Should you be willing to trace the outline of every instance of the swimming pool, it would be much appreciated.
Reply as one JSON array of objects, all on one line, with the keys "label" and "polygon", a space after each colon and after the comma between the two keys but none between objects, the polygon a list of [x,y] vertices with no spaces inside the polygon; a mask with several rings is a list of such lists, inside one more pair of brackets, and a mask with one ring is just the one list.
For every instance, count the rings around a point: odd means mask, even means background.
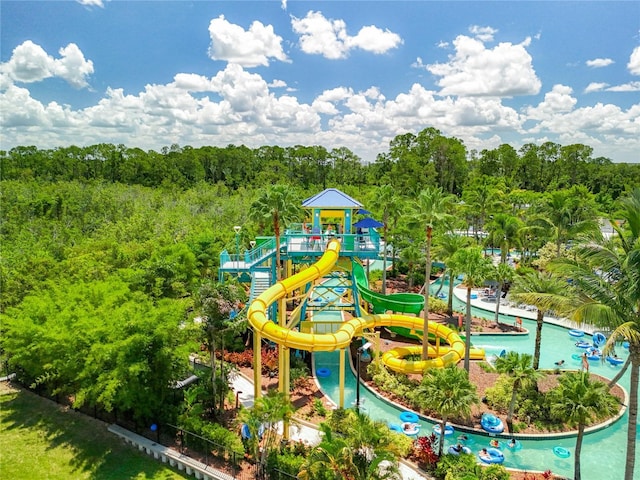
[{"label": "swimming pool", "polygon": [[[622,418],[605,429],[585,435],[582,446],[581,459],[581,471],[583,479],[622,478],[624,474],[628,412]],[[504,450],[504,466],[529,471],[544,471],[549,469],[556,474],[572,478],[575,446],[575,437],[552,439],[522,439],[523,449],[516,451]],[[540,369],[555,369],[554,363],[561,358],[565,360],[565,368],[579,368],[581,364],[570,357],[576,352],[575,341],[568,333],[568,329],[545,323],[542,332]],[[503,349],[533,354],[535,337],[535,320],[523,319],[523,326],[533,333],[525,336],[473,336],[474,345],[485,348],[487,356],[498,353]],[[399,424],[399,415],[403,410],[379,398],[362,384],[360,394],[362,410],[374,419]],[[315,352],[314,357],[315,366],[329,368],[332,374],[318,380],[323,392],[337,404],[339,396],[339,358],[337,352]],[[345,407],[355,404],[356,378],[351,369],[347,364],[345,379]],[[613,367],[608,363],[590,362],[590,371],[611,379],[621,367]],[[485,435],[468,434],[473,443],[470,447],[474,453],[482,447],[488,447],[489,437]],[[571,458],[558,458],[552,451],[557,445],[570,451]],[[339,319],[340,312],[325,312],[316,313],[318,319]],[[472,313],[477,316],[493,319],[494,313],[473,308]],[[628,392],[630,380],[630,368],[619,382]],[[433,423],[421,418],[421,432],[431,432]],[[445,439],[445,448],[456,442],[457,434]],[[454,308],[462,309],[465,304],[454,298]],[[618,355],[626,361],[628,351],[618,351]],[[501,316],[502,321],[514,323],[513,317]],[[640,439],[638,434],[635,441]]]}]

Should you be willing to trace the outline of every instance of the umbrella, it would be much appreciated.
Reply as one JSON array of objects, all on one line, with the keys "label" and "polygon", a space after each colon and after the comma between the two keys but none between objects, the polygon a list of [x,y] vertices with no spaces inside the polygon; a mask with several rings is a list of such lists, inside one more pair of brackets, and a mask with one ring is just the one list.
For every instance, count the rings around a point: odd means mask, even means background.
[{"label": "umbrella", "polygon": [[356,213],[358,214],[365,215],[369,215],[372,213],[367,210],[362,208],[359,208]]},{"label": "umbrella", "polygon": [[353,225],[353,227],[358,228],[375,228],[382,227],[385,225],[384,224],[372,218],[368,217],[363,219],[362,219],[357,222]]}]

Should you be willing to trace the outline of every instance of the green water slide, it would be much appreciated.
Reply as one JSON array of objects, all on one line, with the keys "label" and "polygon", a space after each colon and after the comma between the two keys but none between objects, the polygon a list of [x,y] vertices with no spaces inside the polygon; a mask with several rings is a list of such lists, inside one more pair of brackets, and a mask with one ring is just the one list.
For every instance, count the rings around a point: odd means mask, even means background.
[{"label": "green water slide", "polygon": [[370,303],[373,307],[373,313],[377,314],[392,311],[398,313],[409,313],[417,315],[422,311],[424,304],[424,299],[423,295],[411,293],[396,293],[384,295],[380,293],[370,290],[366,273],[363,266],[358,262],[354,261],[352,265],[353,276],[361,298]]}]

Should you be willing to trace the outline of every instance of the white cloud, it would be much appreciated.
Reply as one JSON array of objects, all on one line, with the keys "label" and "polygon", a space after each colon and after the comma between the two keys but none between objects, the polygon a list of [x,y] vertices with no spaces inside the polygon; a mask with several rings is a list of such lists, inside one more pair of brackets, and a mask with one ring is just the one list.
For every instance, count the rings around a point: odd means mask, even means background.
[{"label": "white cloud", "polygon": [[341,59],[346,58],[351,50],[356,48],[377,54],[381,54],[399,46],[403,41],[399,35],[388,30],[383,30],[375,26],[365,26],[354,36],[348,36],[345,22],[341,20],[332,20],[325,18],[321,12],[309,11],[305,17],[301,19],[291,16],[292,30],[300,36],[300,46],[303,52],[310,54],[319,54],[329,59]]},{"label": "white cloud", "polygon": [[532,66],[532,58],[525,48],[530,42],[529,37],[521,44],[501,43],[492,49],[487,49],[483,43],[476,39],[461,35],[454,39],[455,55],[450,55],[448,63],[438,63],[429,65],[427,69],[433,74],[441,78],[436,82],[442,89],[440,93],[444,95],[463,95],[508,97],[518,95],[538,94],[541,84]]},{"label": "white cloud", "polygon": [[483,42],[489,42],[494,40],[494,35],[499,31],[490,27],[482,27],[474,25],[469,28],[470,33],[471,33],[479,40]]},{"label": "white cloud", "polygon": [[611,87],[607,88],[607,91],[616,92],[633,92],[640,91],[640,81],[636,81],[632,82],[629,82],[629,83]]},{"label": "white cloud", "polygon": [[85,60],[83,53],[76,44],[71,43],[59,50],[61,58],[55,59],[46,53],[44,48],[28,40],[15,48],[9,61],[0,65],[0,71],[13,81],[27,83],[38,82],[51,77],[58,77],[62,78],[75,88],[88,87],[87,77],[94,72],[92,60]]},{"label": "white cloud", "polygon": [[211,40],[209,55],[213,60],[222,60],[248,67],[265,66],[269,65],[269,59],[274,59],[285,62],[289,60],[281,47],[282,37],[275,34],[273,26],[269,25],[265,26],[260,21],[254,21],[246,31],[241,26],[229,23],[222,14],[217,18],[210,21],[209,32]]},{"label": "white cloud", "polygon": [[388,149],[389,143],[396,135],[421,131],[427,125],[437,128],[445,135],[462,139],[468,148],[480,150],[524,139],[536,143],[548,140],[566,144],[579,142],[594,146],[594,154],[633,162],[640,148],[640,104],[625,111],[614,105],[601,104],[577,109],[572,88],[556,84],[538,105],[518,111],[504,104],[499,97],[467,97],[443,96],[416,83],[407,90],[388,100],[378,87],[371,86],[360,91],[344,86],[325,90],[308,104],[289,94],[282,94],[283,81],[273,80],[269,83],[259,74],[250,72],[237,64],[231,63],[212,77],[189,73],[179,73],[170,83],[147,85],[138,93],[126,95],[122,88],[109,88],[101,100],[91,107],[73,110],[54,102],[46,105],[31,97],[28,90],[11,84],[0,94],[0,110],[9,113],[0,117],[3,133],[2,146],[35,144],[42,148],[68,144],[120,143],[155,150],[172,143],[191,146],[241,144],[254,148],[267,144],[286,146],[319,144],[331,148],[345,146],[368,162]]},{"label": "white cloud", "polygon": [[630,56],[629,63],[628,61],[627,67],[631,74],[636,75],[640,75],[640,46],[635,47]]},{"label": "white cloud", "polygon": [[587,66],[593,68],[602,68],[610,65],[614,63],[613,59],[607,58],[598,58],[591,60],[587,60],[586,63]]},{"label": "white cloud", "polygon": [[287,10],[287,0],[281,0],[281,6],[282,10]]},{"label": "white cloud", "polygon": [[102,8],[104,7],[103,1],[101,0],[78,0],[76,1],[82,5],[89,6],[94,6]]},{"label": "white cloud", "polygon": [[542,120],[557,113],[570,112],[578,101],[572,96],[573,91],[570,87],[563,85],[554,85],[551,92],[546,93],[543,101],[536,107],[530,107],[526,109],[526,114],[529,119]]},{"label": "white cloud", "polygon": [[601,91],[605,89],[609,84],[601,82],[601,83],[596,82],[592,82],[585,88],[584,93],[589,93]]}]

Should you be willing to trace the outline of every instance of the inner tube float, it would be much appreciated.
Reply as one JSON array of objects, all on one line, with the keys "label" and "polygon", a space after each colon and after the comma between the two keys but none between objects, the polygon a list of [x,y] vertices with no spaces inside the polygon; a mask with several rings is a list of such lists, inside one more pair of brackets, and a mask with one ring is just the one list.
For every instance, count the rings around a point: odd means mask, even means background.
[{"label": "inner tube float", "polygon": [[568,332],[570,336],[578,338],[584,336],[584,332],[582,330],[574,329],[573,329]]},{"label": "inner tube float", "polygon": [[575,353],[577,354],[572,354],[571,357],[574,361],[575,360],[580,361],[582,359],[582,355]]},{"label": "inner tube float", "polygon": [[484,455],[482,451],[478,453],[478,459],[484,463],[491,464],[502,464],[504,461],[504,457],[503,453],[499,450],[495,448],[489,448]]},{"label": "inner tube float", "polygon": [[607,355],[606,359],[610,364],[616,366],[621,364],[625,362],[621,359],[616,357],[608,356]]},{"label": "inner tube float", "polygon": [[400,433],[403,433],[403,427],[397,424],[389,424],[389,429],[392,431]]},{"label": "inner tube float", "polygon": [[592,340],[595,346],[602,346],[606,341],[606,337],[603,333],[599,332],[595,332],[592,336]]},{"label": "inner tube float", "polygon": [[420,425],[416,423],[403,422],[402,427],[402,431],[405,435],[410,436],[416,435],[419,433],[420,429]]},{"label": "inner tube float", "polygon": [[420,420],[417,414],[412,412],[404,411],[406,412],[402,412],[399,416],[400,420],[405,423],[416,423]]},{"label": "inner tube float", "polygon": [[593,361],[600,360],[602,353],[600,350],[593,348],[587,352],[587,359]]},{"label": "inner tube float", "polygon": [[507,443],[507,448],[512,451],[518,451],[522,449],[523,447],[521,442],[517,440],[513,441],[511,441]]},{"label": "inner tube float", "polygon": [[575,343],[575,346],[578,348],[584,349],[591,348],[592,346],[589,342],[583,341],[579,341]]},{"label": "inner tube float", "polygon": [[491,447],[499,449],[502,449],[503,445],[501,441],[500,443],[497,439],[492,439],[489,443]]},{"label": "inner tube float", "polygon": [[[447,424],[445,427],[444,432],[444,436],[449,436],[453,435],[455,430],[452,426]],[[437,435],[441,435],[441,426],[442,425],[438,424],[433,426],[433,432]]]},{"label": "inner tube float", "polygon": [[331,374],[331,370],[328,368],[322,367],[317,369],[316,370],[316,376],[320,378],[325,378],[330,376]]},{"label": "inner tube float", "polygon": [[570,452],[566,448],[559,446],[553,447],[553,451],[556,456],[560,458],[566,458],[570,457]]},{"label": "inner tube float", "polygon": [[499,418],[492,414],[488,413],[483,413],[481,420],[481,427],[486,431],[490,433],[502,433],[504,429],[504,424]]},{"label": "inner tube float", "polygon": [[452,455],[459,455],[462,453],[466,454],[470,454],[472,453],[470,448],[466,446],[461,446],[460,450],[457,450],[457,446],[453,445],[448,448],[447,452]]}]

